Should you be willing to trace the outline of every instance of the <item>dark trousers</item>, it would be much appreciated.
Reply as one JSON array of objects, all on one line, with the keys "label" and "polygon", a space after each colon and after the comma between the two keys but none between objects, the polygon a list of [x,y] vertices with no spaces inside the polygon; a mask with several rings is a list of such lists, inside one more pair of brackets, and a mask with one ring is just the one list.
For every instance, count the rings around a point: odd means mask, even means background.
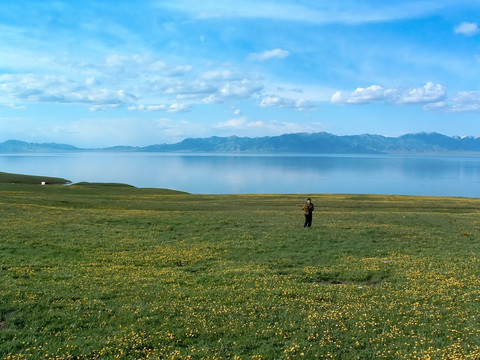
[{"label": "dark trousers", "polygon": [[307,213],[309,214],[305,214],[305,222],[304,227],[311,227],[312,221],[312,213]]}]

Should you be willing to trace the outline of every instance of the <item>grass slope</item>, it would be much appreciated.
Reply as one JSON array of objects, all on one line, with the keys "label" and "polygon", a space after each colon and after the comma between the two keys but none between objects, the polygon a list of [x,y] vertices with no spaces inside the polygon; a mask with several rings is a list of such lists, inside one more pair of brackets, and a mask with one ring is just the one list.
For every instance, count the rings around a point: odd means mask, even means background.
[{"label": "grass slope", "polygon": [[480,331],[478,309],[480,298],[479,199],[338,195],[316,195],[313,229],[303,229],[302,195],[249,195],[215,196],[183,194],[161,190],[87,184],[65,187],[0,184],[0,358],[7,359],[320,359],[336,358],[341,359],[476,359],[480,357]]},{"label": "grass slope", "polygon": [[69,184],[70,181],[62,178],[39,176],[16,174],[0,172],[0,183],[4,183],[27,184],[40,184],[43,182],[50,184]]}]

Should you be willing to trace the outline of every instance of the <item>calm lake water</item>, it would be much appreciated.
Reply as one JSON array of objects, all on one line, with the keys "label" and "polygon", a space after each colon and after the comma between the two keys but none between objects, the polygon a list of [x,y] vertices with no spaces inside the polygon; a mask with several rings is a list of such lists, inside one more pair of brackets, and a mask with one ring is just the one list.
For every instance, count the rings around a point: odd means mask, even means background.
[{"label": "calm lake water", "polygon": [[139,187],[169,188],[200,194],[284,193],[353,193],[480,197],[480,157],[432,156],[354,155],[271,155],[144,153],[97,153],[8,154],[0,154],[0,171],[15,173],[60,177],[75,181],[127,183]]}]

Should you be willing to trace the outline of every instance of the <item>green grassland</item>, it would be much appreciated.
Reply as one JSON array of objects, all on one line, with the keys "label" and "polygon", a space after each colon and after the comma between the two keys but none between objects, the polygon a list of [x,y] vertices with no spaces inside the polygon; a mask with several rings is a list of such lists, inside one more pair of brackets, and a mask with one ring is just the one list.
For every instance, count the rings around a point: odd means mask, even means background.
[{"label": "green grassland", "polygon": [[480,199],[388,196],[310,194],[315,204],[313,228],[304,230],[301,206],[307,195],[195,195],[159,189],[141,189],[127,186],[83,183],[70,186],[2,183],[0,189],[0,359],[480,359]]},{"label": "green grassland", "polygon": [[5,183],[28,184],[41,184],[42,182],[50,184],[69,184],[70,181],[62,178],[52,177],[25,175],[0,172],[0,183]]}]

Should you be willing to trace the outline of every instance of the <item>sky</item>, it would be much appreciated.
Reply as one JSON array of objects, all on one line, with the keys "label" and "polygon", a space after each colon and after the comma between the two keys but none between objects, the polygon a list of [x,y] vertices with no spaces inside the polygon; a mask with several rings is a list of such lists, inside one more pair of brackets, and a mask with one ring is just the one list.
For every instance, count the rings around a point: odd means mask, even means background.
[{"label": "sky", "polygon": [[396,137],[407,133],[436,132],[451,136],[480,136],[480,1],[448,0],[308,0],[141,0],[67,0],[0,0],[0,142],[12,139],[36,143],[51,142],[86,147],[102,147],[119,145],[140,146],[177,142],[189,137],[236,136],[260,137],[302,132],[327,132],[337,135],[375,134]]}]

